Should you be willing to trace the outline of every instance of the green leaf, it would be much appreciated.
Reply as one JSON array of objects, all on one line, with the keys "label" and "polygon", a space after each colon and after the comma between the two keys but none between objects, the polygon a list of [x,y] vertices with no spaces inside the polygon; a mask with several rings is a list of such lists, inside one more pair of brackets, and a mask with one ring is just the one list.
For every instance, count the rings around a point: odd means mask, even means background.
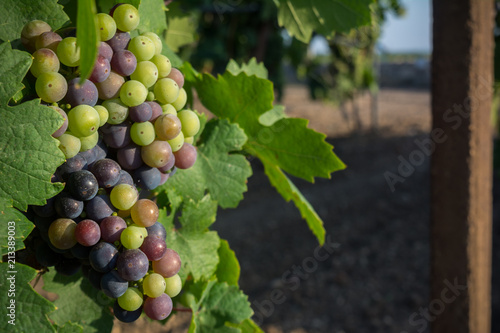
[{"label": "green leaf", "polygon": [[221,240],[220,246],[218,250],[219,261],[219,265],[217,267],[216,275],[219,282],[226,282],[230,285],[238,286],[238,284],[240,273],[240,266],[234,251],[230,249],[228,242],[225,240]]},{"label": "green leaf", "polygon": [[268,72],[263,63],[264,62],[258,63],[255,57],[252,57],[248,63],[244,63],[240,66],[234,59],[231,59],[228,64],[226,70],[233,74],[235,76],[242,72],[246,73],[249,76],[254,75],[260,78],[264,79],[268,79]]},{"label": "green leaf", "polygon": [[[0,332],[18,332],[22,333],[31,332],[36,332],[43,333],[55,331],[47,317],[47,313],[55,310],[54,305],[34,291],[29,283],[34,279],[37,273],[35,269],[21,264],[17,264],[13,265],[5,263],[0,263],[0,292],[0,302],[1,306],[0,315],[2,319],[0,322]],[[15,301],[15,318],[9,317],[10,311],[7,307],[11,306],[11,301]],[[15,325],[8,324],[12,318]]]},{"label": "green leaf", "polygon": [[270,110],[264,113],[260,116],[258,120],[261,125],[266,126],[271,126],[277,121],[281,119],[286,117],[285,112],[285,107],[282,105],[274,105],[273,109]]},{"label": "green leaf", "polygon": [[347,32],[351,29],[370,24],[371,20],[371,16],[370,5],[374,0],[274,0],[278,7],[278,22],[281,27],[285,27],[290,35],[305,43],[309,42],[314,31],[327,37],[328,38],[333,36],[335,32]]},{"label": "green leaf", "polygon": [[62,327],[60,327],[56,325],[57,329],[57,333],[81,333],[83,332],[83,328],[82,326],[75,323],[69,322],[68,322]]},{"label": "green leaf", "polygon": [[159,191],[168,191],[173,189],[182,196],[198,201],[204,197],[207,190],[210,194],[212,199],[217,201],[222,208],[235,207],[243,197],[243,192],[247,191],[246,180],[251,174],[251,167],[243,155],[229,153],[240,150],[246,141],[246,134],[235,124],[231,124],[225,120],[212,120],[207,123],[201,137],[201,143],[198,147],[198,157],[193,167],[185,170],[178,170],[175,176],[170,179],[164,186],[160,187]]},{"label": "green leaf", "polygon": [[183,12],[180,8],[180,3],[176,2],[172,2],[168,7],[167,19],[168,27],[166,34],[166,43],[174,52],[178,51],[180,47],[195,41],[196,30],[197,26],[197,18],[193,11],[189,13]]},{"label": "green leaf", "polygon": [[230,327],[225,324],[238,324],[252,316],[253,312],[245,294],[235,286],[230,286],[226,283],[211,281],[206,286],[202,293],[201,297],[197,303],[193,302],[191,305],[193,312],[192,323],[189,332],[197,333],[216,332],[241,332],[239,328]]},{"label": "green leaf", "polygon": [[262,160],[265,170],[265,172],[271,183],[283,197],[287,201],[293,200],[294,203],[299,210],[302,216],[307,222],[309,227],[322,246],[324,244],[326,232],[323,226],[323,222],[309,202],[283,172],[280,168],[266,160]]},{"label": "green leaf", "polygon": [[4,198],[0,198],[0,262],[3,255],[25,248],[24,240],[30,233],[34,226],[20,211],[12,207],[12,201]]},{"label": "green leaf", "polygon": [[234,327],[240,329],[242,333],[264,333],[264,332],[253,320],[249,319],[245,319],[244,321],[239,324],[229,324],[229,326]]},{"label": "green leaf", "polygon": [[77,31],[77,43],[80,48],[80,63],[79,67],[80,71],[80,84],[91,75],[98,52],[99,39],[96,18],[96,14],[97,14],[95,2],[94,0],[78,0],[78,6],[76,27]]},{"label": "green leaf", "polygon": [[57,4],[57,0],[2,0],[0,6],[0,20],[2,27],[0,30],[0,40],[7,41],[15,40],[21,37],[21,32],[25,24],[33,20],[42,20],[48,23],[52,28],[54,30],[61,28],[69,19],[59,4]]},{"label": "green leaf", "polygon": [[140,33],[153,32],[157,34],[161,38],[164,32],[167,27],[164,2],[163,0],[141,0],[138,8],[140,17],[140,22],[137,28]]},{"label": "green leaf", "polygon": [[43,289],[47,291],[57,293],[60,297],[53,303],[58,307],[56,311],[50,314],[50,318],[59,326],[64,325],[69,321],[77,324],[83,327],[85,333],[101,332],[111,332],[113,324],[113,317],[107,308],[113,304],[113,300],[108,297],[101,291],[96,290],[87,279],[83,279],[80,274],[71,276],[64,276],[56,273],[54,269],[43,275],[44,285]]},{"label": "green leaf", "polygon": [[21,87],[20,81],[27,71],[31,63],[31,57],[27,53],[11,49],[10,44],[5,43],[0,46],[0,198],[13,199],[13,206],[21,210],[26,210],[28,204],[44,205],[46,199],[55,195],[63,188],[63,184],[59,183],[52,184],[50,180],[53,173],[57,167],[64,162],[64,156],[57,146],[57,140],[50,135],[62,125],[64,119],[55,111],[45,106],[41,106],[39,99],[27,102],[14,107],[8,107],[7,102]]},{"label": "green leaf", "polygon": [[217,202],[210,199],[210,195],[206,195],[203,199],[198,202],[196,202],[192,199],[185,202],[182,210],[182,214],[179,218],[179,222],[181,223],[182,227],[182,231],[185,233],[198,233],[207,230],[210,225],[215,222],[215,220],[217,209]]}]

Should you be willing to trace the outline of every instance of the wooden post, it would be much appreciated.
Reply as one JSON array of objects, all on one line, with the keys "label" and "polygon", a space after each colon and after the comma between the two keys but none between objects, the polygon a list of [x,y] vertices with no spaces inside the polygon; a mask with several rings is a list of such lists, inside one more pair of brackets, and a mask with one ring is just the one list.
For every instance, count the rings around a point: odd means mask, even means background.
[{"label": "wooden post", "polygon": [[493,0],[435,0],[433,4],[432,112],[433,128],[431,135],[435,148],[431,164],[431,244],[432,248],[431,269],[431,298],[427,314],[434,333],[490,333],[490,321],[492,210],[492,128],[490,121],[491,103],[492,99],[494,5]]}]

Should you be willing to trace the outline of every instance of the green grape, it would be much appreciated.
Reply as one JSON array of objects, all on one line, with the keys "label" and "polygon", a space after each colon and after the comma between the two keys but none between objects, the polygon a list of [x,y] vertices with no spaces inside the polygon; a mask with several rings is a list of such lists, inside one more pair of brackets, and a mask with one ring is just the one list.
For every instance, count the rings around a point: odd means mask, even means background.
[{"label": "green grape", "polygon": [[140,20],[139,14],[137,9],[133,6],[129,4],[122,4],[116,8],[113,14],[113,18],[115,21],[118,29],[124,32],[128,32],[132,30],[136,29],[139,24]]},{"label": "green grape", "polygon": [[162,42],[159,36],[156,34],[152,32],[148,32],[141,34],[141,35],[146,37],[150,39],[153,43],[155,47],[155,55],[157,55],[161,53],[162,49]]},{"label": "green grape", "polygon": [[141,156],[143,161],[149,166],[158,168],[166,165],[171,157],[172,151],[170,145],[165,141],[155,140],[150,144],[141,148]]},{"label": "green grape", "polygon": [[170,74],[172,66],[170,60],[165,56],[161,54],[157,54],[150,60],[157,66],[158,70],[158,77],[161,78],[165,78]]},{"label": "green grape", "polygon": [[143,296],[141,292],[136,288],[130,286],[122,296],[118,297],[117,301],[121,308],[127,311],[135,311],[135,310],[139,309],[143,302]]},{"label": "green grape", "polygon": [[190,136],[192,137],[185,137],[184,139],[184,143],[186,143],[193,144],[194,140],[194,137]]},{"label": "green grape", "polygon": [[95,147],[98,141],[99,137],[99,134],[96,130],[96,132],[89,136],[85,137],[80,137],[81,146],[80,151],[86,151]]},{"label": "green grape", "polygon": [[48,72],[58,72],[60,68],[60,63],[58,58],[56,54],[51,50],[46,48],[42,48],[33,53],[32,58],[33,56],[33,61],[31,66],[30,71],[36,78],[43,73]]},{"label": "green grape", "polygon": [[172,103],[171,103],[174,108],[178,111],[180,111],[186,105],[187,99],[187,94],[183,87],[181,88],[179,92],[178,98]]},{"label": "green grape", "polygon": [[120,210],[128,210],[134,205],[138,198],[138,194],[137,190],[134,186],[127,184],[120,184],[115,186],[112,190],[110,194],[110,200],[114,207]]},{"label": "green grape", "polygon": [[150,297],[154,298],[158,297],[162,294],[163,294],[165,290],[166,284],[165,278],[164,277],[157,273],[151,273],[144,278],[143,285],[144,294]]},{"label": "green grape", "polygon": [[130,40],[130,42],[128,46],[128,50],[132,52],[136,57],[138,62],[143,61],[150,60],[155,54],[155,45],[151,39],[147,37],[143,36],[136,36]]},{"label": "green grape", "polygon": [[181,148],[184,143],[184,136],[182,131],[181,131],[178,136],[171,140],[167,140],[167,141],[170,145],[172,149],[172,152],[176,152],[177,151]]},{"label": "green grape", "polygon": [[130,131],[130,135],[133,142],[140,146],[146,146],[150,144],[154,141],[155,137],[155,130],[153,124],[147,121],[145,122],[132,124]]},{"label": "green grape", "polygon": [[24,46],[30,51],[35,51],[35,45],[37,37],[41,35],[42,33],[51,31],[51,28],[49,24],[43,21],[39,20],[35,20],[27,23],[23,28],[21,34],[21,41]]},{"label": "green grape", "polygon": [[80,49],[77,45],[77,41],[76,37],[68,37],[59,42],[57,49],[57,55],[61,63],[69,67],[75,67],[79,65],[80,61]]},{"label": "green grape", "polygon": [[[143,242],[145,237],[147,237],[147,232],[146,228],[140,227],[135,225],[131,225],[126,228],[122,232],[120,236],[120,241],[123,246],[128,249],[137,249],[141,246]],[[146,230],[146,236],[144,236],[144,232],[140,228]]]},{"label": "green grape", "polygon": [[64,154],[66,158],[66,159],[71,158],[77,155],[81,148],[81,143],[80,139],[71,134],[70,134],[66,132],[57,138],[59,140],[60,144],[59,143],[59,148]]},{"label": "green grape", "polygon": [[145,102],[148,92],[147,88],[140,82],[135,80],[130,80],[125,82],[122,86],[120,90],[120,98],[123,103],[128,106],[131,107],[139,105]]},{"label": "green grape", "polygon": [[163,114],[157,118],[154,125],[155,130],[156,134],[160,140],[171,140],[178,136],[181,131],[181,123],[179,119],[176,115],[168,114]]},{"label": "green grape", "polygon": [[148,91],[148,94],[146,100],[151,102],[155,100],[154,92],[152,91]]},{"label": "green grape", "polygon": [[178,295],[180,292],[182,288],[182,282],[180,276],[177,274],[169,278],[164,278],[165,280],[166,285],[165,290],[164,292],[172,298]]},{"label": "green grape", "polygon": [[59,249],[64,250],[69,249],[74,246],[77,242],[75,238],[75,229],[77,225],[73,220],[65,218],[59,218],[52,222],[48,230],[49,239],[53,246]]},{"label": "green grape", "polygon": [[100,120],[98,112],[91,106],[82,104],[75,107],[69,111],[68,116],[69,125],[68,126],[71,132],[78,137],[86,137],[91,135],[96,132],[100,124]]},{"label": "green grape", "polygon": [[109,112],[108,111],[104,106],[100,105],[96,105],[95,104],[94,109],[98,112],[100,121],[99,126],[100,127],[104,125],[108,120],[109,116]]},{"label": "green grape", "polygon": [[96,15],[97,21],[97,25],[101,41],[106,41],[110,39],[115,35],[117,27],[116,24],[115,20],[109,15],[104,13],[100,13]]},{"label": "green grape", "polygon": [[200,128],[200,123],[198,115],[194,112],[190,110],[183,110],[178,113],[177,116],[181,122],[183,134],[187,137],[191,137],[197,134]]},{"label": "green grape", "polygon": [[163,114],[168,114],[177,115],[177,111],[174,106],[171,105],[173,104],[165,104],[161,105],[163,112]]},{"label": "green grape", "polygon": [[155,64],[150,61],[142,61],[137,64],[137,66],[135,70],[130,77],[132,80],[136,80],[140,82],[147,88],[151,87],[156,83],[158,76],[158,70]]},{"label": "green grape", "polygon": [[175,81],[169,78],[163,78],[158,80],[154,86],[154,91],[156,99],[162,104],[169,104],[174,102],[178,98],[179,92],[179,87]]},{"label": "green grape", "polygon": [[108,113],[108,117],[107,122],[110,124],[120,124],[126,120],[129,114],[129,110],[127,106],[123,104],[121,100],[117,98],[113,99],[107,100],[102,103],[102,106],[106,109]]},{"label": "green grape", "polygon": [[50,103],[54,103],[59,101],[65,97],[68,87],[66,79],[60,74],[56,72],[47,72],[39,75],[36,81],[35,85],[35,89],[38,96],[44,101]]}]

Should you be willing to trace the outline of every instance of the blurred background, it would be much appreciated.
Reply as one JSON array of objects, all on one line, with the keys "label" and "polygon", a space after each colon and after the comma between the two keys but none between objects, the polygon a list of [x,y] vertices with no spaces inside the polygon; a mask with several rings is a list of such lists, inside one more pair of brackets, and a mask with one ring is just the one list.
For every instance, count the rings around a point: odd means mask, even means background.
[{"label": "blurred background", "polygon": [[[429,160],[428,156],[401,182],[391,183],[388,174],[397,173],[400,166],[428,135],[431,127],[430,92],[430,57],[432,50],[432,8],[430,0],[376,0],[372,8],[373,24],[345,34],[337,34],[330,40],[316,34],[307,45],[290,36],[278,26],[276,7],[270,0],[243,1],[239,0],[223,1],[193,0],[189,1],[167,1],[169,10],[175,14],[168,22],[167,40],[183,59],[190,61],[197,70],[214,74],[223,73],[230,58],[242,63],[254,58],[264,64],[275,87],[276,103],[283,105],[287,116],[310,119],[309,127],[326,134],[336,153],[347,165],[347,169],[333,174],[331,179],[317,179],[314,185],[298,179],[294,181],[325,222],[327,240],[325,248],[319,250],[317,242],[293,204],[285,202],[270,185],[258,160],[252,161],[254,174],[249,180],[247,194],[237,209],[220,210],[214,227],[235,251],[241,266],[240,287],[248,296],[255,313],[254,320],[270,333],[339,332],[428,332],[430,323],[425,309],[429,307],[429,266],[430,262],[429,233]],[[116,324],[113,332],[140,332],[146,324],[152,332],[186,332],[190,314],[179,314],[164,327],[141,320],[135,325]],[[500,300],[499,269],[500,249],[496,224],[494,234],[493,295],[493,332],[500,331],[498,318]],[[494,219],[498,218],[499,196],[495,194]],[[195,101],[197,111],[206,111],[200,103]]]}]

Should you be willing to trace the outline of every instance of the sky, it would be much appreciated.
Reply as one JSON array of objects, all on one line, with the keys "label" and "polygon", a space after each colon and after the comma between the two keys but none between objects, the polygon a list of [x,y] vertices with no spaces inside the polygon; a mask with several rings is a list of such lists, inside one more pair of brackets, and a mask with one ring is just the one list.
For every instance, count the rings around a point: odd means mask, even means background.
[{"label": "sky", "polygon": [[[401,0],[406,10],[405,16],[397,17],[389,14],[382,28],[382,33],[378,43],[378,48],[385,52],[394,53],[431,53],[431,5],[430,0]],[[321,36],[315,36],[311,42],[310,48],[314,54],[329,54],[329,49],[326,40]]]},{"label": "sky", "polygon": [[425,52],[430,54],[431,50],[431,5],[430,0],[403,0],[402,2],[406,10],[405,16],[399,18],[389,15],[382,29],[382,34],[379,40],[379,45],[382,49],[391,53]]}]

